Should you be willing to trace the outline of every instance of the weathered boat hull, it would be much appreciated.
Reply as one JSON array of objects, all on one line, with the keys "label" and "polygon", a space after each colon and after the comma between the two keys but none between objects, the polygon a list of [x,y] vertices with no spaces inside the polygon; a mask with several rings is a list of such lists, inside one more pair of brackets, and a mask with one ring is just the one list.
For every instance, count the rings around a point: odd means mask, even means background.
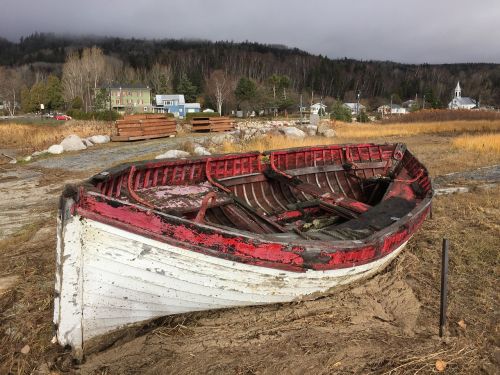
[{"label": "weathered boat hull", "polygon": [[100,173],[80,185],[66,187],[60,200],[54,321],[59,344],[72,346],[79,356],[93,339],[128,325],[167,315],[239,306],[286,302],[326,291],[371,275],[379,271],[394,259],[429,214],[433,193],[431,180],[425,167],[401,144],[359,144],[355,145],[332,145],[273,151],[263,154],[257,152],[126,164]]},{"label": "weathered boat hull", "polygon": [[340,285],[345,285],[377,273],[395,258],[406,245],[406,241],[390,253],[376,261],[348,268],[322,271],[310,270],[301,273],[251,265],[210,256],[190,251],[86,218],[75,216],[59,224],[58,238],[56,292],[54,320],[58,342],[63,345],[69,345],[78,353],[83,351],[84,343],[95,337],[131,324],[162,316],[195,311],[250,305],[257,305],[292,301],[311,294],[325,292]]}]

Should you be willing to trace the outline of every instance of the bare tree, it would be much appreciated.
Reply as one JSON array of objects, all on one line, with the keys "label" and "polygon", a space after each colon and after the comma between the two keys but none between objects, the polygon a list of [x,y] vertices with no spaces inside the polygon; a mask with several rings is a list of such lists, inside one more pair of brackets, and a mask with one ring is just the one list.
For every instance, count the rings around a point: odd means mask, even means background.
[{"label": "bare tree", "polygon": [[73,51],[68,54],[65,64],[63,66],[62,80],[65,100],[69,102],[77,97],[81,97],[83,100],[83,72],[81,68],[81,64],[79,54],[75,51]]},{"label": "bare tree", "polygon": [[19,92],[22,84],[22,79],[21,75],[19,71],[15,69],[7,69],[0,66],[0,101],[2,101],[5,109],[7,109],[10,116],[15,116],[17,104],[20,96]]},{"label": "bare tree", "polygon": [[84,103],[86,112],[91,108],[94,100],[96,90],[106,75],[106,60],[101,49],[94,47],[83,50],[81,58],[77,52],[73,51],[68,54],[66,61],[63,67],[62,79],[65,96],[65,100],[69,102],[77,97],[81,97]]},{"label": "bare tree", "polygon": [[159,94],[163,93],[164,94],[171,89],[172,74],[172,70],[170,66],[161,64],[157,62],[153,65],[151,69],[148,73],[150,85],[155,94]]},{"label": "bare tree", "polygon": [[227,98],[230,93],[234,88],[234,82],[230,78],[226,72],[222,70],[214,70],[206,80],[206,88],[208,95],[212,98],[216,105],[218,113],[222,116],[222,107]]}]

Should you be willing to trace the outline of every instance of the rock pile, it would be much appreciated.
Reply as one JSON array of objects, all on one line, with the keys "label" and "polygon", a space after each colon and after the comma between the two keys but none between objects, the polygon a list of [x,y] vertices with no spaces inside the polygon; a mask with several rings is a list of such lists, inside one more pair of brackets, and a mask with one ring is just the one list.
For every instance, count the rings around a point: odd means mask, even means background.
[{"label": "rock pile", "polygon": [[44,154],[52,154],[54,155],[61,154],[68,151],[79,151],[84,150],[97,144],[102,144],[110,142],[110,137],[107,135],[96,135],[86,138],[81,138],[77,135],[73,134],[66,137],[60,144],[56,144],[52,145],[47,149],[42,151],[37,151],[32,153],[31,157],[37,157]]}]

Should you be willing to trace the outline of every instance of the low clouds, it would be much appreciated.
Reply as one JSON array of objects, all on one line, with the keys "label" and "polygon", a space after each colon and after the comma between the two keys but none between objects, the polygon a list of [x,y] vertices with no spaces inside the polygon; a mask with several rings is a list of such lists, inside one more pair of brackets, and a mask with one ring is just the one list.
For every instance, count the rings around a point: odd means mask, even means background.
[{"label": "low clouds", "polygon": [[35,31],[46,32],[148,38],[198,38],[214,40],[255,41],[264,43],[283,44],[334,58],[349,57],[364,59],[389,60],[412,63],[495,62],[500,64],[500,51],[498,39],[500,32],[500,1],[496,0],[423,0],[419,1],[377,0],[336,1],[260,0],[247,1],[233,0],[187,0],[177,1],[167,0],[88,0],[84,1],[68,0],[0,0],[0,36],[14,41]]}]

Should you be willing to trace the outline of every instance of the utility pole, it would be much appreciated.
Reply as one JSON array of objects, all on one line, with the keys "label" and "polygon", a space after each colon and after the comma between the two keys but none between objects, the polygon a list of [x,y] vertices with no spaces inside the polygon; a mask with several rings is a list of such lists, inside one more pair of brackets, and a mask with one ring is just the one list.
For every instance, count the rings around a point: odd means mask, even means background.
[{"label": "utility pole", "polygon": [[109,97],[109,116],[110,122],[112,119],[112,96],[111,85],[108,85]]},{"label": "utility pole", "polygon": [[303,97],[301,93],[300,98],[300,109],[299,107],[300,115],[300,123],[303,124]]},{"label": "utility pole", "polygon": [[358,91],[357,96],[357,103],[356,112],[359,117],[360,100],[361,93],[362,92]]},{"label": "utility pole", "polygon": [[425,108],[425,104],[426,96],[424,93],[423,98],[423,102],[422,107],[423,111]]},{"label": "utility pole", "polygon": [[390,105],[390,115],[392,115],[393,101],[393,94],[391,94]]}]

